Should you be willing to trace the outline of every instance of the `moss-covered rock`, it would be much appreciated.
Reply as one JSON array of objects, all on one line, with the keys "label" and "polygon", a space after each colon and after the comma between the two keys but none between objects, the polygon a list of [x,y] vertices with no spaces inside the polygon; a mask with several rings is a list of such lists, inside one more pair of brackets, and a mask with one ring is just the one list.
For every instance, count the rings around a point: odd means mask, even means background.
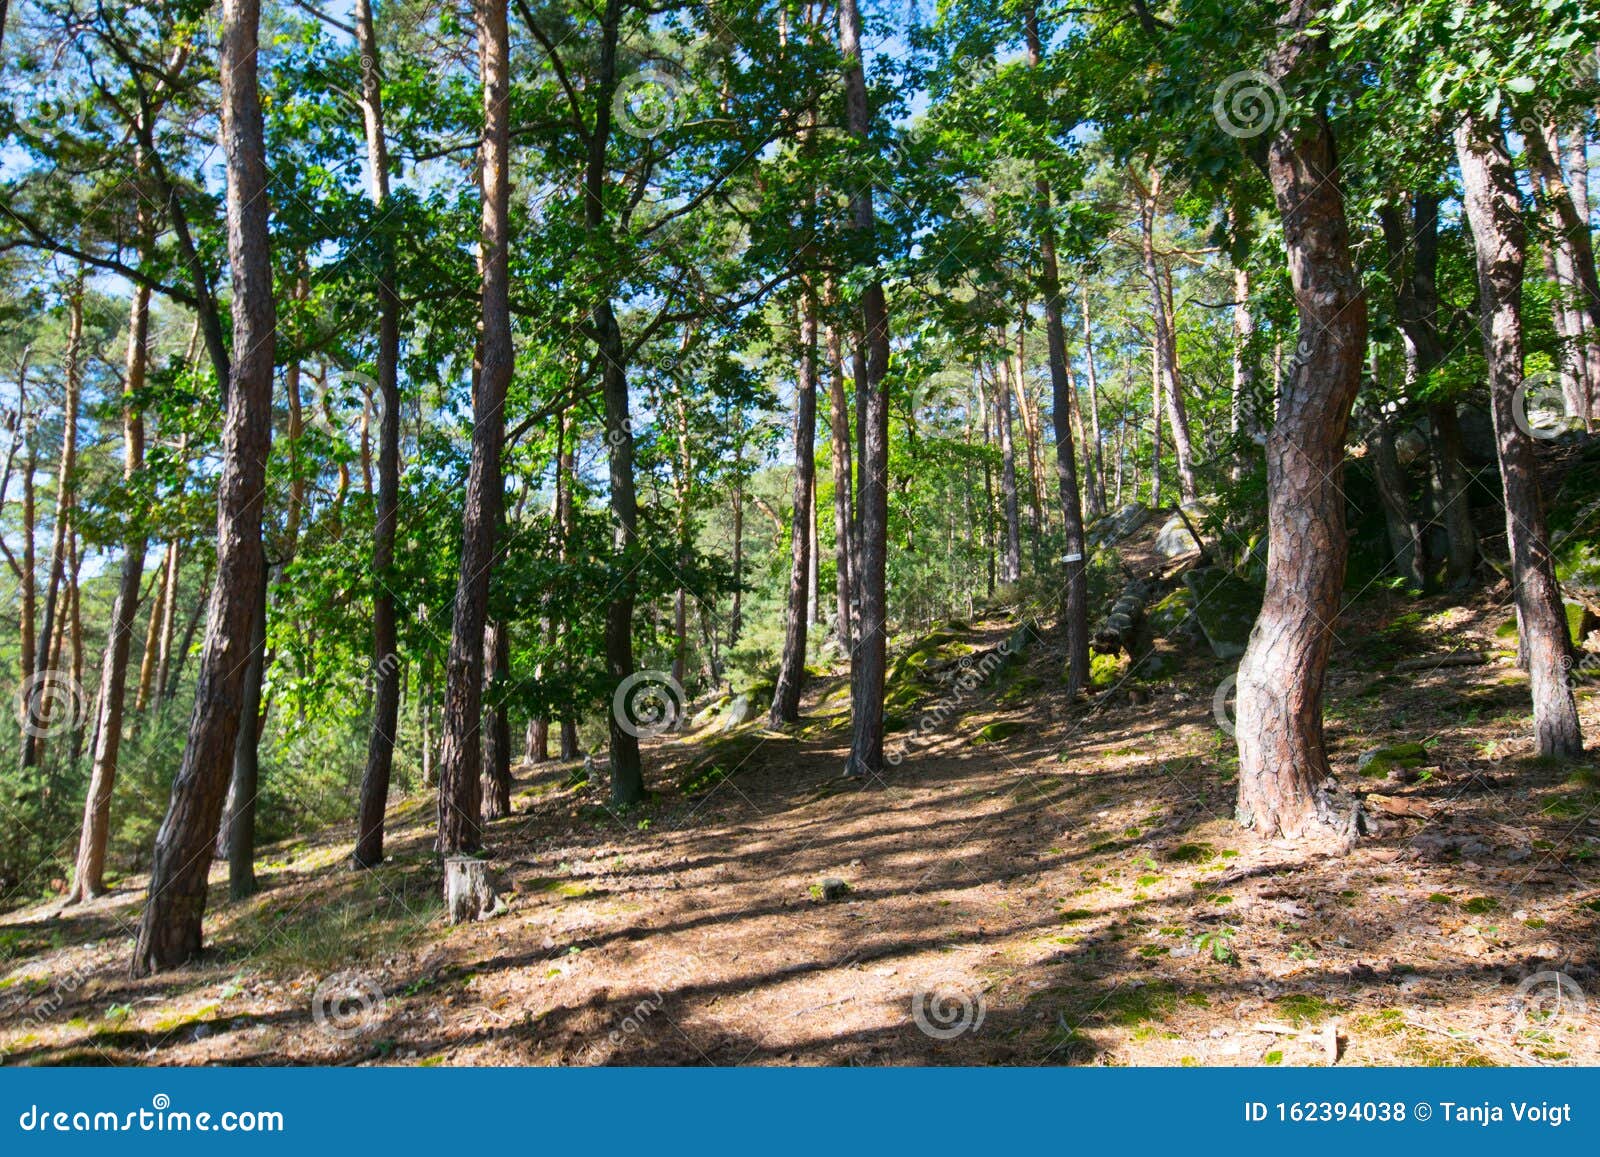
[{"label": "moss-covered rock", "polygon": [[1358,774],[1365,778],[1385,778],[1422,766],[1429,761],[1429,753],[1421,742],[1403,742],[1396,744],[1369,749],[1358,758],[1357,765]]},{"label": "moss-covered rock", "polygon": [[1263,590],[1219,568],[1204,568],[1186,574],[1185,581],[1195,603],[1194,612],[1206,639],[1218,659],[1230,659],[1243,655],[1252,627],[1262,605]]},{"label": "moss-covered rock", "polygon": [[996,720],[979,729],[973,737],[973,743],[980,745],[998,743],[1023,730],[1027,725],[1021,720]]}]

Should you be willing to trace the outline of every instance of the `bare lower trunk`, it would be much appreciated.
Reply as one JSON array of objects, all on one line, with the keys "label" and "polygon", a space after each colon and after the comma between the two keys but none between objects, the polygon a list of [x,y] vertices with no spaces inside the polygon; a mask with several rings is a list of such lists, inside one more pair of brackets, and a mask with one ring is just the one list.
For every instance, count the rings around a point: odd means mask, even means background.
[{"label": "bare lower trunk", "polygon": [[1087,285],[1081,289],[1086,374],[1090,407],[1090,421],[1091,447],[1085,447],[1085,459],[1091,471],[1087,488],[1089,518],[1097,518],[1104,514],[1107,502],[1107,489],[1101,426],[1099,388],[1096,365],[1093,332]]},{"label": "bare lower trunk", "polygon": [[[386,233],[382,236],[376,290],[379,309],[378,349],[376,363],[379,392],[378,485],[372,554],[373,583],[372,686],[373,694],[367,758],[361,786],[358,813],[358,836],[352,859],[359,866],[372,866],[383,861],[384,815],[390,783],[398,719],[402,666],[398,654],[397,614],[392,577],[399,493],[400,399],[398,376],[400,333],[400,304],[396,283],[396,260],[393,239]],[[362,107],[366,131],[370,199],[381,214],[388,199],[389,184],[378,44],[370,0],[355,0],[355,20],[362,67]]]},{"label": "bare lower trunk", "polygon": [[1421,530],[1412,508],[1407,481],[1396,452],[1392,425],[1388,416],[1376,414],[1370,442],[1374,475],[1384,509],[1389,545],[1395,571],[1419,591],[1425,587],[1424,555],[1420,538]]},{"label": "bare lower trunk", "polygon": [[509,637],[505,625],[492,620],[486,627],[484,642],[485,664],[490,676],[487,682],[485,714],[487,718],[483,755],[482,816],[485,822],[511,815],[511,735],[505,699],[509,674]]},{"label": "bare lower trunk", "polygon": [[235,363],[230,367],[218,493],[217,561],[195,702],[185,753],[173,784],[170,804],[155,843],[148,899],[141,918],[132,966],[135,976],[180,965],[199,952],[209,872],[228,782],[232,752],[244,710],[245,668],[237,659],[248,648],[264,581],[261,522],[267,456],[270,450],[275,319],[262,120],[257,83],[258,0],[224,0],[221,42],[222,139],[226,161],[229,265],[232,271]]},{"label": "bare lower trunk", "polygon": [[790,578],[785,619],[785,633],[778,676],[767,719],[772,727],[799,720],[799,701],[804,680],[808,630],[812,519],[815,482],[815,460],[817,317],[815,297],[806,285],[801,313],[800,348],[796,386],[794,441],[795,469]]},{"label": "bare lower trunk", "polygon": [[830,453],[834,491],[836,587],[836,636],[841,652],[849,654],[852,647],[851,601],[852,561],[851,531],[852,489],[851,485],[852,457],[848,401],[844,386],[842,359],[838,331],[830,326],[826,337],[830,379]]},{"label": "bare lower trunk", "polygon": [[256,804],[259,791],[259,743],[262,719],[262,688],[266,657],[266,586],[263,582],[251,632],[241,717],[235,740],[232,771],[227,799],[224,808],[223,837],[219,845],[228,858],[230,899],[239,900],[253,895],[257,889],[253,866],[254,861]]},{"label": "bare lower trunk", "polygon": [[1432,480],[1436,521],[1444,528],[1446,543],[1445,585],[1452,589],[1460,589],[1470,584],[1477,556],[1476,532],[1470,518],[1470,488],[1462,458],[1462,437],[1454,402],[1431,403],[1427,409],[1429,419]]},{"label": "bare lower trunk", "polygon": [[[142,520],[137,519],[125,547],[119,585],[102,660],[91,774],[69,902],[87,900],[103,894],[105,857],[110,825],[110,805],[118,769],[131,639],[135,628],[147,543]],[[143,467],[145,437],[141,406],[145,380],[150,294],[146,286],[133,287],[123,397],[124,427],[124,479],[131,482]]]},{"label": "bare lower trunk", "polygon": [[[1322,787],[1330,775],[1322,724],[1323,684],[1344,575],[1347,547],[1342,479],[1345,433],[1351,406],[1359,388],[1367,335],[1367,314],[1360,279],[1353,263],[1331,129],[1320,116],[1279,132],[1269,144],[1267,169],[1280,213],[1300,328],[1302,350],[1282,388],[1278,417],[1267,444],[1269,546],[1265,597],[1237,675],[1238,820],[1264,834],[1294,838],[1335,822]],[[1288,36],[1271,60],[1270,74],[1279,81],[1322,50],[1305,29],[1316,12],[1315,0],[1294,0],[1280,25]]]},{"label": "bare lower trunk", "polygon": [[[877,776],[883,769],[883,700],[886,671],[886,568],[888,508],[889,400],[885,386],[890,350],[887,304],[882,282],[876,275],[874,192],[869,182],[852,195],[851,229],[860,243],[860,259],[874,273],[861,295],[865,373],[856,382],[860,414],[858,569],[856,575],[861,630],[852,657],[853,725],[849,772],[857,776]],[[856,0],[840,0],[838,7],[839,48],[845,63],[844,81],[847,130],[863,143],[870,136],[871,118],[862,57],[861,20]]]},{"label": "bare lower trunk", "polygon": [[1456,131],[1456,148],[1477,257],[1481,333],[1490,375],[1490,387],[1522,647],[1530,677],[1535,731],[1541,756],[1574,756],[1582,752],[1582,735],[1568,674],[1571,650],[1561,592],[1556,579],[1531,440],[1517,423],[1516,394],[1522,383],[1523,351],[1521,289],[1525,262],[1525,232],[1516,177],[1499,123],[1469,114]]},{"label": "bare lower trunk", "polygon": [[996,425],[1001,454],[1001,493],[1005,527],[1005,539],[1000,580],[1003,584],[1014,585],[1020,579],[1020,538],[1015,453],[1013,435],[1009,360],[1003,354],[996,364]]},{"label": "bare lower trunk", "polygon": [[509,303],[509,162],[510,132],[508,38],[504,0],[478,0],[476,5],[484,118],[480,171],[482,272],[480,358],[474,393],[472,446],[463,515],[462,546],[446,675],[438,791],[439,851],[446,856],[475,853],[482,848],[481,809],[483,642],[495,536],[503,494],[501,456],[504,437],[504,402],[514,366]]}]

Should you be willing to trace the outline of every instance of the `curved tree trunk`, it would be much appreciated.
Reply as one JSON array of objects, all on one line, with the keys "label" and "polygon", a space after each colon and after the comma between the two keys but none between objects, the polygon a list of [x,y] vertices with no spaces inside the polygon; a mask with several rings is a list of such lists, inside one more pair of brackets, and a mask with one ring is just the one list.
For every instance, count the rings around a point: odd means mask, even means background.
[{"label": "curved tree trunk", "polygon": [[501,456],[504,438],[504,405],[514,361],[509,304],[509,162],[510,158],[509,55],[505,0],[476,0],[484,122],[480,169],[482,274],[480,356],[474,391],[472,447],[463,516],[462,547],[447,663],[439,778],[439,852],[446,856],[475,853],[482,848],[481,811],[483,644],[495,536],[503,494]]},{"label": "curved tree trunk", "polygon": [[224,0],[221,46],[222,138],[226,158],[228,246],[233,285],[233,347],[238,359],[229,369],[221,474],[218,485],[217,559],[195,703],[183,759],[174,781],[169,808],[156,839],[148,899],[141,918],[132,966],[135,976],[181,964],[199,952],[209,873],[228,782],[233,747],[244,710],[245,666],[237,658],[248,647],[265,580],[260,527],[267,461],[270,448],[275,321],[262,119],[257,82],[259,0]]},{"label": "curved tree trunk", "polygon": [[[1322,729],[1323,684],[1348,553],[1342,480],[1345,435],[1350,409],[1359,388],[1367,335],[1367,312],[1361,282],[1353,262],[1332,132],[1320,116],[1276,133],[1268,149],[1267,169],[1281,217],[1304,354],[1296,358],[1282,389],[1277,420],[1267,444],[1269,546],[1265,598],[1237,675],[1238,820],[1264,834],[1294,838],[1335,822],[1321,790],[1330,773]],[[1294,0],[1280,25],[1288,37],[1271,59],[1269,72],[1280,81],[1321,49],[1305,30],[1317,10],[1317,0]]]},{"label": "curved tree trunk", "polygon": [[1531,683],[1535,732],[1541,755],[1572,756],[1582,752],[1582,735],[1568,674],[1571,650],[1561,592],[1556,579],[1530,438],[1517,424],[1515,395],[1523,380],[1522,283],[1525,261],[1525,229],[1515,174],[1499,124],[1469,115],[1456,130],[1456,148],[1477,257],[1481,333],[1488,367],[1519,627]]}]

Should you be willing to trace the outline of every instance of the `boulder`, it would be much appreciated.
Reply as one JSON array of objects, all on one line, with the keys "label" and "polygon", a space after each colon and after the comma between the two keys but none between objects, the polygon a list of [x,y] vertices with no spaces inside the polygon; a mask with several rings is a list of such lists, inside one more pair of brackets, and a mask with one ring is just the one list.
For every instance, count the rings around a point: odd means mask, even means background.
[{"label": "boulder", "polygon": [[1194,600],[1194,613],[1204,637],[1217,658],[1226,660],[1239,657],[1244,653],[1250,633],[1262,604],[1263,590],[1219,568],[1203,568],[1186,574],[1185,581]]},{"label": "boulder", "polygon": [[1086,536],[1090,546],[1096,548],[1115,544],[1126,539],[1141,529],[1150,517],[1150,510],[1142,503],[1135,502],[1123,506],[1118,510],[1095,521],[1089,528]]}]

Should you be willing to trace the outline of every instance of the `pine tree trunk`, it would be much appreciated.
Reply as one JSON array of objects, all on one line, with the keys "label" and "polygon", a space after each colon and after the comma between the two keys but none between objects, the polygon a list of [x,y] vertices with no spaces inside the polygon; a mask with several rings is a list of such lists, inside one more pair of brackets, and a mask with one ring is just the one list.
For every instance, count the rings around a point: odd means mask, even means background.
[{"label": "pine tree trunk", "polygon": [[1569,186],[1556,157],[1561,153],[1559,135],[1554,126],[1546,125],[1543,132],[1534,129],[1523,134],[1531,166],[1540,179],[1545,209],[1553,221],[1559,260],[1565,260],[1575,281],[1577,317],[1570,323],[1574,331],[1583,333],[1585,362],[1589,388],[1593,390],[1600,375],[1600,276],[1597,271],[1588,217],[1578,212],[1578,199],[1587,207],[1587,189],[1577,195]]},{"label": "pine tree trunk", "polygon": [[1370,441],[1373,472],[1384,510],[1389,544],[1395,570],[1417,590],[1425,589],[1426,581],[1420,527],[1412,509],[1407,481],[1397,455],[1391,421],[1385,414],[1376,412]]},{"label": "pine tree trunk", "polygon": [[481,811],[483,642],[495,538],[503,496],[501,457],[504,437],[504,402],[514,366],[509,304],[509,186],[510,134],[508,37],[505,0],[476,0],[484,124],[480,164],[482,281],[479,365],[473,400],[474,428],[463,516],[462,547],[447,663],[439,773],[439,852],[447,856],[475,853],[482,848]]},{"label": "pine tree trunk", "polygon": [[[1345,433],[1351,406],[1359,389],[1367,337],[1366,303],[1352,256],[1332,133],[1324,119],[1311,119],[1276,134],[1268,147],[1267,169],[1281,218],[1304,352],[1283,384],[1278,416],[1267,443],[1269,545],[1265,597],[1237,675],[1238,820],[1263,834],[1293,838],[1336,824],[1321,788],[1330,775],[1322,728],[1323,685],[1348,554],[1342,481]],[[1269,73],[1279,82],[1324,48],[1305,29],[1317,12],[1318,0],[1293,0],[1279,27],[1287,36],[1271,58]]]},{"label": "pine tree trunk", "polygon": [[803,284],[794,426],[794,509],[792,521],[790,577],[785,616],[785,633],[777,679],[768,717],[769,726],[798,722],[800,697],[805,675],[809,614],[812,514],[815,485],[815,444],[817,353],[817,304],[809,284]]},{"label": "pine tree trunk", "polygon": [[248,647],[265,580],[261,534],[262,505],[271,432],[275,313],[273,298],[262,118],[257,83],[259,0],[224,0],[221,45],[222,139],[226,158],[228,247],[233,284],[233,347],[238,359],[229,369],[218,498],[217,560],[194,710],[183,758],[173,784],[170,804],[155,844],[148,899],[141,918],[132,966],[135,976],[180,965],[199,952],[209,871],[226,792],[232,751],[244,710],[245,668],[237,659]]},{"label": "pine tree trunk", "polygon": [[[845,389],[840,341],[837,329],[830,325],[827,335],[827,354],[830,377],[830,455],[834,488],[834,512],[836,587],[835,591],[836,613],[835,635],[842,654],[848,655],[852,650],[851,595],[852,556],[851,533],[852,489],[851,485],[852,457],[849,407]],[[833,302],[830,282],[829,303]]]},{"label": "pine tree trunk", "polygon": [[255,894],[257,887],[253,869],[255,838],[255,817],[259,786],[259,741],[263,722],[262,689],[266,658],[267,585],[262,583],[260,601],[256,609],[251,632],[240,724],[236,733],[229,790],[223,813],[222,839],[218,842],[228,859],[230,900],[240,900]]},{"label": "pine tree trunk", "polygon": [[[867,180],[852,194],[851,230],[859,244],[857,260],[873,272],[861,295],[865,373],[856,382],[860,413],[858,568],[856,572],[860,622],[857,644],[852,653],[853,726],[849,773],[858,777],[877,776],[883,769],[883,702],[886,671],[887,597],[886,585],[889,442],[889,398],[884,384],[891,352],[887,306],[882,281],[878,279],[872,182]],[[856,0],[840,0],[838,7],[839,48],[844,62],[846,129],[860,143],[869,140],[871,123],[862,52],[861,19]]]},{"label": "pine tree trunk", "polygon": [[[1152,173],[1148,189],[1141,192],[1142,247],[1144,272],[1151,291],[1156,387],[1164,401],[1172,432],[1181,497],[1183,501],[1193,501],[1196,494],[1186,410],[1181,394],[1176,361],[1176,346],[1168,304],[1166,284],[1157,263],[1154,246],[1154,231],[1161,185],[1161,174]],[[1160,446],[1160,423],[1157,416],[1155,446]]]},{"label": "pine tree trunk", "polygon": [[1009,361],[1003,354],[996,362],[996,425],[1001,454],[1001,493],[1005,527],[1005,540],[1000,580],[1003,585],[1012,586],[1020,580],[1020,545],[1018,499],[1013,435]]},{"label": "pine tree trunk", "polygon": [[511,815],[511,738],[508,714],[504,701],[509,677],[509,633],[504,624],[492,620],[486,625],[484,641],[484,660],[487,673],[485,714],[487,718],[483,755],[482,816],[485,823]]},{"label": "pine tree trunk", "polygon": [[1522,646],[1530,677],[1535,731],[1541,756],[1574,756],[1582,752],[1582,734],[1568,674],[1571,655],[1565,612],[1552,558],[1531,439],[1516,423],[1515,395],[1523,380],[1523,342],[1521,308],[1526,238],[1516,177],[1499,123],[1469,114],[1456,131],[1456,149],[1477,258],[1481,333],[1490,375],[1490,389]]},{"label": "pine tree trunk", "polygon": [[[54,669],[55,638],[58,627],[58,599],[66,571],[67,539],[73,505],[73,488],[75,479],[79,405],[82,385],[83,274],[80,268],[69,301],[69,330],[66,350],[65,393],[63,408],[63,440],[58,462],[57,488],[50,567],[45,583],[42,615],[31,672],[34,677],[48,682],[60,680],[62,674]],[[22,736],[22,767],[36,767],[43,744],[40,727],[27,729]]]},{"label": "pine tree trunk", "polygon": [[[119,584],[101,662],[101,675],[90,780],[85,799],[84,814],[69,903],[91,899],[104,894],[104,867],[110,824],[110,805],[118,769],[131,640],[135,628],[147,543],[143,520],[135,519],[124,551]],[[123,397],[124,437],[124,481],[131,482],[143,468],[145,434],[140,399],[146,378],[150,290],[137,284],[132,291]]]},{"label": "pine tree trunk", "polygon": [[[373,695],[367,759],[360,790],[357,843],[352,858],[357,866],[374,866],[383,860],[384,822],[399,715],[401,665],[398,655],[397,614],[392,579],[399,494],[400,398],[398,379],[401,310],[396,283],[396,256],[392,234],[385,230],[380,241],[380,266],[375,289],[380,312],[376,366],[381,406],[378,443],[378,489],[372,553],[373,583]],[[379,49],[370,0],[356,0],[354,13],[362,76],[361,102],[366,132],[370,198],[381,216],[389,197],[389,184]]]}]

